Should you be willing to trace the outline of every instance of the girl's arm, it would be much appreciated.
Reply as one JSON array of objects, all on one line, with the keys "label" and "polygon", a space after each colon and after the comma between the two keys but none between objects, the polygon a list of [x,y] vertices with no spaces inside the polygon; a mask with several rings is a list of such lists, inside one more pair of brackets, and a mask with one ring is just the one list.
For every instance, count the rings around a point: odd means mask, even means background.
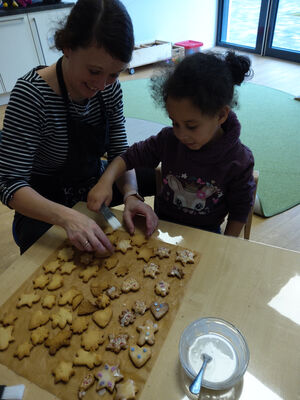
[{"label": "girl's arm", "polygon": [[[115,181],[123,175],[127,171],[126,165],[123,159],[118,155],[108,166],[105,171],[100,178],[97,184],[92,188],[88,194],[87,201],[87,207],[93,211],[98,212],[100,208],[103,203],[109,205],[112,200],[112,187]],[[126,181],[126,177],[122,177],[123,183],[124,188],[127,187],[131,188],[131,183],[134,184],[134,178],[130,184],[130,182]]]},{"label": "girl's arm", "polygon": [[[96,185],[91,190],[88,195],[87,202],[87,207],[93,211],[98,212],[103,203],[109,205],[113,197],[112,187],[115,181],[118,181],[118,186],[125,197],[128,192],[137,191],[137,184],[134,170],[127,171],[126,164],[122,157],[117,156],[108,166]],[[138,214],[143,215],[146,219],[146,235],[149,236],[153,233],[156,228],[158,223],[158,219],[151,207],[134,196],[128,196],[125,203],[124,219],[130,233],[133,234],[135,229],[133,220],[134,216]]]},{"label": "girl's arm", "polygon": [[245,224],[245,223],[239,221],[229,220],[228,221],[224,232],[224,236],[225,235],[236,237],[239,237],[240,234]]}]

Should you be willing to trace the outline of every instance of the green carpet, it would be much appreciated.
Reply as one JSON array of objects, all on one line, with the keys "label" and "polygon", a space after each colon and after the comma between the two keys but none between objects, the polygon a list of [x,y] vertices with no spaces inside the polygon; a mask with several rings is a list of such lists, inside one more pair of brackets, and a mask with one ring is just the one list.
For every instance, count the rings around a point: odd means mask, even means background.
[{"label": "green carpet", "polygon": [[[258,194],[264,216],[269,217],[284,211],[300,203],[300,102],[295,101],[290,94],[263,86],[251,83],[244,83],[238,90],[238,97],[239,107],[235,109],[242,126],[241,140],[254,152],[255,162],[255,169],[259,170]],[[122,81],[124,97],[124,112],[126,117],[142,119],[169,125],[170,121],[165,112],[157,107],[150,96],[149,79]]]}]

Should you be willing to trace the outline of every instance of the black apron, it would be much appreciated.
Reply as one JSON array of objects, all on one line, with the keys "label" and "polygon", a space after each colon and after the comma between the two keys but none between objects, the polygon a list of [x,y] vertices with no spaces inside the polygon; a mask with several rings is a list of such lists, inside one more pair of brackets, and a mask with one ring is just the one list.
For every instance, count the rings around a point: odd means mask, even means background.
[{"label": "black apron", "polygon": [[56,73],[62,96],[66,107],[67,113],[68,151],[66,162],[63,167],[52,176],[45,176],[32,174],[30,181],[30,185],[39,193],[50,200],[71,207],[79,201],[86,201],[88,192],[97,182],[104,169],[101,163],[101,158],[108,149],[109,139],[109,127],[105,104],[100,91],[96,95],[100,104],[102,115],[101,123],[96,126],[91,125],[79,119],[71,118],[70,106],[70,102],[63,77],[62,66],[62,57],[57,61],[56,68]]}]

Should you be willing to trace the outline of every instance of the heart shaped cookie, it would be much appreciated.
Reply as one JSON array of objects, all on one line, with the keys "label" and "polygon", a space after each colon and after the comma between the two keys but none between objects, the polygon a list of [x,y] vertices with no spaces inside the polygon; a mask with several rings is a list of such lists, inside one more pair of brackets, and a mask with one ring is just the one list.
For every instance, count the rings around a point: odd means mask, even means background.
[{"label": "heart shaped cookie", "polygon": [[150,309],[152,313],[156,320],[158,320],[160,319],[168,312],[169,308],[168,303],[165,303],[153,302],[150,307]]},{"label": "heart shaped cookie", "polygon": [[138,368],[142,367],[151,357],[152,353],[151,354],[151,349],[147,347],[131,346],[129,348],[129,356],[134,365]]},{"label": "heart shaped cookie", "polygon": [[112,308],[110,307],[108,307],[103,310],[100,310],[94,313],[92,317],[92,318],[97,325],[102,328],[105,328],[110,321],[112,317]]}]

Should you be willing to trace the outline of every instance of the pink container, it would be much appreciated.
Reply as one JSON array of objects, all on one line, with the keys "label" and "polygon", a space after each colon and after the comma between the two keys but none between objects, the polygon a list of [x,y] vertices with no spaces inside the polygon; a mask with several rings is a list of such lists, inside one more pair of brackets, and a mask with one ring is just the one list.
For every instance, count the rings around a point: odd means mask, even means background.
[{"label": "pink container", "polygon": [[203,45],[203,43],[201,42],[191,40],[188,40],[184,41],[175,43],[175,45],[180,46],[185,48],[185,55],[189,55],[198,52],[200,52]]}]

